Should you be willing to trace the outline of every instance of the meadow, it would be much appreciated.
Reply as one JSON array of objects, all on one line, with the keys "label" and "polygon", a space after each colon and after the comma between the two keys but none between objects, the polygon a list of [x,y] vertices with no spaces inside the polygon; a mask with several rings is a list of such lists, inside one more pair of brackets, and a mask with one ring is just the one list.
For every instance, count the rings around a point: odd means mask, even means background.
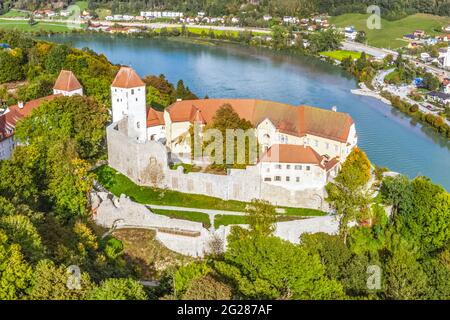
[{"label": "meadow", "polygon": [[368,44],[378,47],[390,49],[395,49],[407,45],[407,41],[402,39],[405,34],[413,33],[415,30],[420,29],[425,30],[427,34],[433,36],[442,33],[442,27],[450,24],[450,17],[444,17],[425,14],[415,14],[396,21],[389,21],[381,18],[381,29],[368,29],[367,24],[368,14],[346,14],[330,18],[330,23],[334,24],[338,27],[354,26],[357,31],[366,31]]}]

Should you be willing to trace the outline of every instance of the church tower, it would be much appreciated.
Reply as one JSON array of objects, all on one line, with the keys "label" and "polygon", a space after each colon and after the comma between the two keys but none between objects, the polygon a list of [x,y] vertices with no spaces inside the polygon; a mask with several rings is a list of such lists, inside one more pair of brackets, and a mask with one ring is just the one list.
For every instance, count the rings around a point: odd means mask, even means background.
[{"label": "church tower", "polygon": [[113,122],[118,122],[127,116],[128,122],[128,136],[141,142],[145,142],[147,140],[146,111],[146,88],[145,84],[134,70],[128,67],[122,67],[119,71],[111,87],[112,93],[112,104]]}]

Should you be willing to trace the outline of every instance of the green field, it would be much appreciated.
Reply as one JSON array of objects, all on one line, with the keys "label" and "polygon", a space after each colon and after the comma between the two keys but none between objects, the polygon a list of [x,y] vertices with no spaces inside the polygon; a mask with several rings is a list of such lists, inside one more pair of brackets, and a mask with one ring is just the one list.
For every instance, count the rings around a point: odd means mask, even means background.
[{"label": "green field", "polygon": [[338,27],[354,26],[359,31],[365,31],[367,35],[368,44],[378,47],[394,49],[407,45],[407,42],[401,39],[406,34],[413,33],[415,30],[420,29],[425,30],[427,34],[434,35],[442,33],[441,28],[446,25],[450,24],[450,18],[425,14],[415,14],[399,20],[394,21],[390,21],[382,19],[380,30],[375,29],[371,30],[367,28],[367,20],[370,15],[364,14],[345,14],[330,18],[330,23],[334,24]]},{"label": "green field", "polygon": [[211,224],[210,222],[209,215],[200,212],[178,211],[166,210],[162,210],[152,209],[152,211],[156,214],[167,216],[171,218],[186,220],[192,221],[195,222],[199,222],[203,224],[204,228],[210,228]]},{"label": "green field", "polygon": [[[149,187],[142,187],[137,185],[128,178],[108,166],[102,166],[95,170],[99,182],[112,193],[117,196],[124,194],[128,196],[134,201],[144,204],[165,205],[184,207],[219,210],[244,212],[248,203],[234,200],[223,200],[218,198],[202,195],[184,193],[168,190],[162,190]],[[299,208],[285,208],[285,215],[294,216],[322,216],[326,214],[318,210]]]},{"label": "green field", "polygon": [[67,32],[71,30],[65,23],[49,22],[37,22],[36,24],[32,25],[29,24],[28,21],[20,21],[2,20],[0,17],[0,29],[16,29],[22,31],[28,32],[33,31],[40,31],[63,32]]},{"label": "green field", "polygon": [[320,52],[320,56],[321,55],[332,58],[332,59],[336,60],[341,61],[346,58],[350,57],[353,59],[358,59],[361,57],[361,53],[359,52],[344,50],[337,50],[335,51],[330,51]]},{"label": "green field", "polygon": [[88,1],[77,1],[73,4],[79,7],[81,11],[88,9]]},{"label": "green field", "polygon": [[[215,216],[214,225],[215,229],[219,228],[222,224],[224,226],[233,225],[243,225],[248,223],[247,221],[247,217],[245,216],[231,215],[217,215]],[[280,222],[298,220],[305,219],[301,217],[289,216],[278,216],[277,221]]]},{"label": "green field", "polygon": [[217,215],[215,216],[214,225],[215,229],[219,228],[222,224],[224,226],[233,225],[242,225],[247,224],[247,218],[246,216],[228,215]]},{"label": "green field", "polygon": [[0,17],[5,18],[14,18],[27,17],[28,15],[28,13],[26,12],[20,11],[13,9],[2,15]]}]

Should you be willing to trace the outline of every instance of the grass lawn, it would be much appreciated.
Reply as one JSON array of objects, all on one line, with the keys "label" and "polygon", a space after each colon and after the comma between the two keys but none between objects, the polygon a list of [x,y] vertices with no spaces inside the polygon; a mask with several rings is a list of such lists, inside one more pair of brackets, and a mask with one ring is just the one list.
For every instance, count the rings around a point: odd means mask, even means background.
[{"label": "grass lawn", "polygon": [[235,225],[240,225],[247,224],[247,221],[246,216],[228,215],[216,215],[215,218],[214,225],[216,229],[220,227],[218,226],[224,225],[222,226]]},{"label": "grass lawn", "polygon": [[320,54],[324,56],[326,56],[332,58],[332,59],[341,61],[344,59],[349,57],[350,56],[354,61],[354,59],[358,59],[361,57],[361,53],[359,52],[344,50],[337,50],[335,51],[329,51],[321,52]]},{"label": "grass lawn", "polygon": [[203,224],[204,228],[209,229],[211,225],[209,217],[207,214],[198,212],[180,211],[164,210],[160,210],[152,209],[152,211],[156,214],[167,216],[171,218],[173,218],[192,221],[195,222],[199,222]]},{"label": "grass lawn", "polygon": [[[247,224],[247,217],[245,216],[229,215],[216,215],[215,218],[214,225],[216,229],[221,225],[225,226],[232,225],[240,225]],[[277,221],[280,222],[297,220],[301,220],[302,218],[303,217],[287,216],[278,216]]]},{"label": "grass lawn", "polygon": [[73,4],[79,7],[81,11],[88,9],[88,1],[77,1]]},{"label": "grass lawn", "polygon": [[13,9],[12,9],[6,13],[5,14],[0,16],[0,17],[5,18],[12,18],[27,17],[28,15],[28,13]]},{"label": "grass lawn", "polygon": [[[224,200],[217,198],[204,195],[191,194],[168,190],[161,190],[149,187],[138,186],[128,178],[108,166],[102,166],[95,170],[99,182],[112,193],[117,196],[124,194],[128,196],[134,201],[144,204],[165,205],[184,207],[207,209],[244,212],[248,203],[234,200]],[[320,216],[325,215],[324,212],[318,210],[299,208],[288,208],[282,207],[285,211],[285,215],[296,216],[311,216],[309,215]]]},{"label": "grass lawn", "polygon": [[67,32],[71,30],[65,23],[49,22],[38,22],[32,26],[26,21],[17,21],[3,20],[2,21],[0,17],[0,29],[15,29],[28,32],[31,31],[42,31],[63,32]]},{"label": "grass lawn", "polygon": [[368,14],[345,14],[330,18],[330,23],[334,24],[338,27],[354,26],[359,31],[366,31],[368,42],[371,45],[378,47],[395,49],[407,45],[407,42],[400,39],[406,34],[412,33],[417,29],[425,30],[428,35],[434,35],[442,33],[441,27],[450,24],[450,17],[444,17],[425,14],[415,14],[399,20],[394,21],[390,21],[382,19],[380,30],[375,29],[371,30],[367,28],[367,22]]}]

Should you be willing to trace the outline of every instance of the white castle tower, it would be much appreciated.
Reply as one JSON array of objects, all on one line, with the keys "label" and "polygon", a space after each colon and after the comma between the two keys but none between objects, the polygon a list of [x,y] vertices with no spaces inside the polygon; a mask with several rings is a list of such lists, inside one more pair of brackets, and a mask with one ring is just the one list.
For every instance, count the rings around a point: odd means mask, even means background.
[{"label": "white castle tower", "polygon": [[128,136],[141,142],[145,142],[147,138],[146,113],[146,89],[145,84],[133,69],[128,67],[122,67],[119,71],[112,85],[112,104],[113,122],[117,122],[126,117],[128,118]]}]

